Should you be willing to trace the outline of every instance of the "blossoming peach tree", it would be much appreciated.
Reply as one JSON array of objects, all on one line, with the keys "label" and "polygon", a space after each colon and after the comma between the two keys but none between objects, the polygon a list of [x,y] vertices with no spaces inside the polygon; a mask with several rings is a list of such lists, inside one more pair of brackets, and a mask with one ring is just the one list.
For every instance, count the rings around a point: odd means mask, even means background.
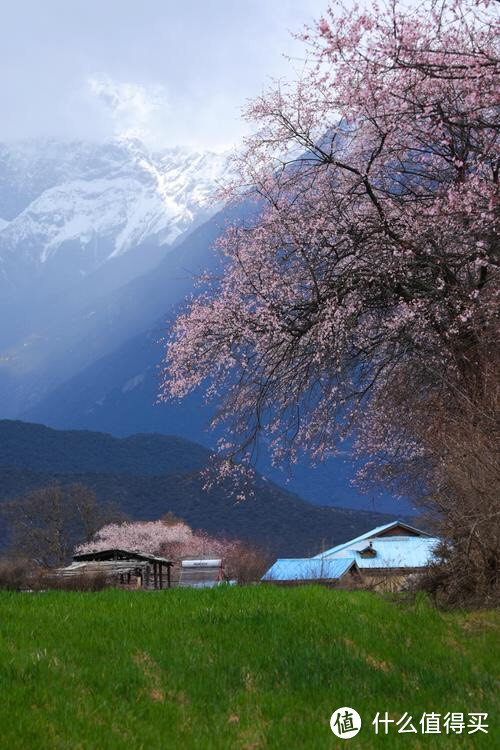
[{"label": "blossoming peach tree", "polygon": [[224,269],[220,277],[206,276],[202,290],[178,317],[167,348],[162,397],[182,397],[204,383],[210,396],[223,402],[214,422],[226,424],[227,436],[221,443],[221,475],[228,473],[235,457],[249,463],[257,435],[264,434],[275,461],[294,460],[302,450],[316,460],[334,453],[345,436],[354,434],[359,450],[382,460],[397,456],[409,462],[424,450],[417,422],[433,404],[467,397],[481,384],[482,354],[492,347],[498,289],[498,80],[499,64],[496,7],[487,0],[429,0],[406,7],[395,1],[362,7],[332,3],[322,18],[302,34],[305,54],[304,73],[298,82],[279,82],[252,103],[246,112],[252,131],[234,160],[233,175],[223,197],[230,203],[254,202],[254,219],[229,226],[218,245]]},{"label": "blossoming peach tree", "polygon": [[75,553],[92,552],[111,548],[115,548],[156,555],[162,555],[175,559],[186,557],[212,556],[224,558],[232,554],[237,546],[236,542],[220,538],[215,538],[202,531],[193,531],[185,522],[166,523],[160,520],[108,524],[99,530],[90,541],[80,545],[76,548]]}]

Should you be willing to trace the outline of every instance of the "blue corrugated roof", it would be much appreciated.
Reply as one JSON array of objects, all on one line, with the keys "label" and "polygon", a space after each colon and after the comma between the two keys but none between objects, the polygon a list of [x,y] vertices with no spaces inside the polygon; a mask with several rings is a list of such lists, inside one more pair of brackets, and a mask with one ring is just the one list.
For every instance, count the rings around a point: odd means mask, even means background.
[{"label": "blue corrugated roof", "polygon": [[355,564],[354,558],[344,557],[340,559],[326,560],[307,558],[278,559],[266,573],[262,578],[263,581],[281,581],[304,580],[337,580]]},{"label": "blue corrugated roof", "polygon": [[[330,555],[349,547],[359,542],[370,539],[396,526],[401,526],[407,529],[420,534],[425,538],[429,538],[429,534],[398,520],[394,521],[375,528],[353,539],[329,549],[314,556],[314,558],[319,558],[330,557]],[[415,538],[413,537],[404,537],[407,538]]]},{"label": "blue corrugated roof", "polygon": [[[385,539],[374,539],[367,542],[356,543],[334,553],[333,557],[321,558],[325,560],[344,559],[355,559],[359,569],[382,568],[414,568],[425,567],[432,559],[434,550],[440,540],[432,537],[393,537]],[[370,545],[374,556],[364,556],[360,553]]]},{"label": "blue corrugated roof", "polygon": [[[420,568],[428,565],[440,540],[403,522],[397,520],[378,527],[349,541],[332,548],[311,558],[278,559],[262,578],[263,581],[319,580],[337,580],[355,564],[360,569]],[[422,536],[407,535],[395,535],[382,537],[378,535],[398,525],[410,532],[416,532]],[[361,553],[371,546],[371,553],[365,556]]]}]

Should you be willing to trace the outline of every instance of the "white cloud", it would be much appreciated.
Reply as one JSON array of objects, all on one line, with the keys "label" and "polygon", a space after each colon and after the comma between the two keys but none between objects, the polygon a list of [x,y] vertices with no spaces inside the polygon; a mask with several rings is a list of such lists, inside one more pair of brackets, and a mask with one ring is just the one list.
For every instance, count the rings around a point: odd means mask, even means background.
[{"label": "white cloud", "polygon": [[137,137],[152,146],[160,145],[163,141],[165,128],[171,114],[165,87],[158,84],[143,85],[138,83],[114,81],[109,75],[99,74],[88,79],[89,92],[100,101],[111,121],[114,134],[122,136]]},{"label": "white cloud", "polygon": [[2,106],[0,141],[34,137],[104,140],[116,133],[140,134],[153,144],[223,150],[240,139],[244,130],[239,111],[248,99],[258,95],[270,77],[294,75],[282,52],[300,61],[303,52],[300,44],[289,35],[322,13],[328,0],[214,0],[208,2],[201,0],[148,0],[147,4],[131,0],[88,0],[70,3],[66,0],[20,0],[2,5],[2,43],[0,73],[0,95]]}]

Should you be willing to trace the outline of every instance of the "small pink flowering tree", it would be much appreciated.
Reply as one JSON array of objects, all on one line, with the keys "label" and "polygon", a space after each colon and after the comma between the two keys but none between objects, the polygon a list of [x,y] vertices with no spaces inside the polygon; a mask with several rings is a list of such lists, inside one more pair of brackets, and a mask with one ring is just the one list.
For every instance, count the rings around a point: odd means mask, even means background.
[{"label": "small pink flowering tree", "polygon": [[246,115],[255,128],[235,162],[236,177],[224,193],[229,202],[256,200],[258,219],[230,227],[218,245],[224,261],[224,275],[204,280],[208,287],[179,315],[168,347],[162,397],[180,397],[209,381],[209,396],[225,395],[216,422],[226,423],[228,436],[221,445],[221,474],[228,472],[235,456],[249,462],[256,436],[263,431],[277,463],[305,451],[315,459],[333,454],[346,434],[355,433],[359,450],[386,461],[416,461],[425,451],[425,432],[431,428],[432,405],[472,400],[483,387],[484,362],[494,362],[493,345],[497,317],[498,271],[498,38],[494,4],[484,0],[431,0],[406,9],[396,0],[363,8],[332,3],[322,19],[302,35],[307,54],[304,77],[296,83],[279,83],[251,104]]},{"label": "small pink flowering tree", "polygon": [[236,543],[225,539],[212,537],[202,531],[193,531],[185,522],[167,523],[160,521],[129,522],[120,524],[115,523],[105,526],[97,532],[92,540],[77,547],[75,552],[81,553],[113,548],[164,556],[174,560],[186,557],[200,557],[213,556],[217,558],[224,558],[233,553]]}]

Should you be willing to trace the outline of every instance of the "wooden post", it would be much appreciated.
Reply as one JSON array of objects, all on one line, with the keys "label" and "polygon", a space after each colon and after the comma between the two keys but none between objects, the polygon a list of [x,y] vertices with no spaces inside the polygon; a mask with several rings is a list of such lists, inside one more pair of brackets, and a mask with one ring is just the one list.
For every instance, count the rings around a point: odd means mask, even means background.
[{"label": "wooden post", "polygon": [[159,585],[160,591],[163,587],[163,563],[159,563]]},{"label": "wooden post", "polygon": [[167,583],[169,589],[171,586],[171,566],[169,563],[167,566]]},{"label": "wooden post", "polygon": [[154,589],[157,589],[158,587],[158,581],[157,564],[156,562],[157,561],[153,562],[153,566],[154,584]]}]

